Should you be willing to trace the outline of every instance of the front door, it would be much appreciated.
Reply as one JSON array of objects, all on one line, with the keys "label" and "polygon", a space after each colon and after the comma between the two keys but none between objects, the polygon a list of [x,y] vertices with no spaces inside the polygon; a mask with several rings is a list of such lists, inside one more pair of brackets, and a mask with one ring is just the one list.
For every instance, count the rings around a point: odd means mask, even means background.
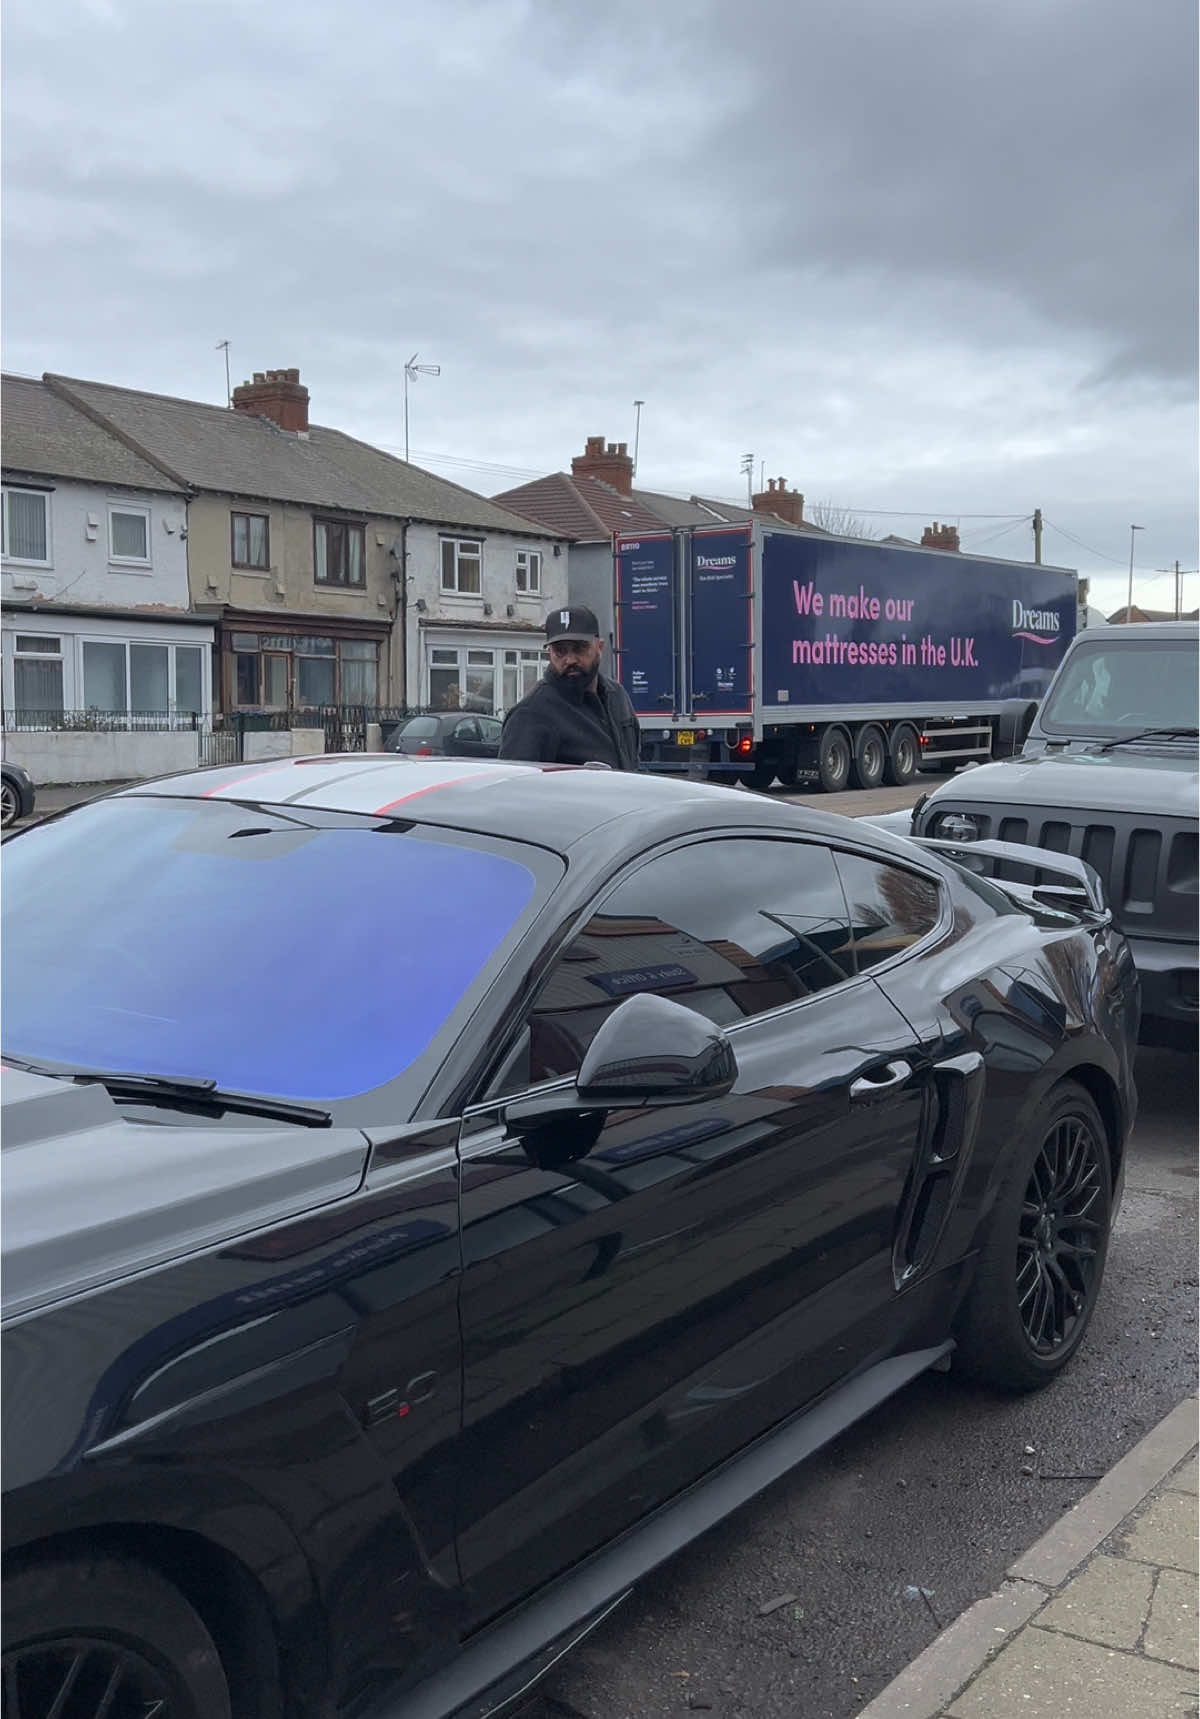
[{"label": "front door", "polygon": [[[845,898],[832,852],[822,845],[742,836],[680,845],[632,869],[578,927],[538,996],[493,1093],[469,1113],[462,1134],[464,1414],[458,1542],[470,1616],[478,1623],[587,1554],[883,1346],[892,1327],[880,1314],[893,1302],[892,1243],[907,1176],[929,1118],[929,1075],[906,1021],[856,963]],[[505,1126],[505,1096],[556,1079],[569,1083],[602,1019],[637,990],[668,994],[728,1028],[740,1064],[738,1087],[728,1098],[675,1109],[611,1112],[592,1134],[565,1124],[555,1151],[533,1150]]]}]

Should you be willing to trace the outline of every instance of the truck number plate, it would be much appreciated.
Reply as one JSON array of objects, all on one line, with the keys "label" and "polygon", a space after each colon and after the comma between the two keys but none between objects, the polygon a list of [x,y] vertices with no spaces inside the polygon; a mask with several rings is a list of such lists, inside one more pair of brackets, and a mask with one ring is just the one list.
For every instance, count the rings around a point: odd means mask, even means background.
[{"label": "truck number plate", "polygon": [[677,732],[675,738],[678,745],[682,747],[690,747],[695,744],[696,738],[694,731],[683,730]]}]

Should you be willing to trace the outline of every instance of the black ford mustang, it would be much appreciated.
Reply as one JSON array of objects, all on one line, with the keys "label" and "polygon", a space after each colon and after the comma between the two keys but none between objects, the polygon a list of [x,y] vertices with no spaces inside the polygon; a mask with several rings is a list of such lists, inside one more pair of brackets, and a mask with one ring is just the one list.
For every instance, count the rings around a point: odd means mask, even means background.
[{"label": "black ford mustang", "polygon": [[832,816],[700,784],[517,765],[334,756],[208,771],[143,785],[30,828],[4,847],[4,1712],[10,1719],[421,1716],[494,1712],[658,1562],[927,1367],[949,1363],[1006,1389],[1030,1389],[1053,1377],[1080,1345],[1099,1290],[1132,1112],[1138,981],[1086,868],[1063,858],[1057,893],[981,881],[944,854]]}]

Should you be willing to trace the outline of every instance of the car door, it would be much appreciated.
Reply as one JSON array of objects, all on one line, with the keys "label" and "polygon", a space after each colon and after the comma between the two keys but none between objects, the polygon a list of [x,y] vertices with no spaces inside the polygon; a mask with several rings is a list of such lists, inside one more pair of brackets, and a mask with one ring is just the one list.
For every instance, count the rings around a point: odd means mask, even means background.
[{"label": "car door", "polygon": [[[892,1245],[909,1169],[929,1121],[929,1073],[910,1025],[856,964],[843,889],[828,846],[751,835],[680,843],[634,866],[582,918],[515,1034],[495,1090],[468,1111],[462,1134],[464,1413],[458,1546],[470,1615],[481,1620],[584,1556],[892,1340]],[[505,1118],[508,1098],[545,1082],[569,1084],[597,1027],[627,995],[652,990],[693,1007],[728,1030],[741,1073],[729,1097],[669,1111],[609,1111],[590,1133],[564,1126],[557,1154],[535,1153]]]},{"label": "car door", "polygon": [[479,719],[473,716],[463,718],[454,725],[447,738],[446,751],[448,755],[462,757],[478,757],[484,755],[484,750],[480,728]]}]

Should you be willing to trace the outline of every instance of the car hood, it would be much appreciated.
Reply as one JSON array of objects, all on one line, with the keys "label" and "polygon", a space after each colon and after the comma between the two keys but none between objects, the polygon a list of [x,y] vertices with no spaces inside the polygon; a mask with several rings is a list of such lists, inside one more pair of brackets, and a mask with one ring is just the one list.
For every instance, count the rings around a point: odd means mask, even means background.
[{"label": "car hood", "polygon": [[366,1167],[369,1143],[358,1129],[245,1124],[241,1119],[212,1126],[139,1121],[126,1117],[105,1089],[5,1068],[0,1086],[2,1106],[3,1307],[7,1318],[346,1197],[359,1187]]},{"label": "car hood", "polygon": [[1195,818],[1197,809],[1198,768],[1196,751],[1181,748],[1179,755],[1139,754],[1135,763],[1126,751],[1043,754],[983,765],[963,772],[934,791],[925,806],[948,800],[962,805],[993,802],[1088,809],[1104,806],[1117,807],[1131,812]]}]

